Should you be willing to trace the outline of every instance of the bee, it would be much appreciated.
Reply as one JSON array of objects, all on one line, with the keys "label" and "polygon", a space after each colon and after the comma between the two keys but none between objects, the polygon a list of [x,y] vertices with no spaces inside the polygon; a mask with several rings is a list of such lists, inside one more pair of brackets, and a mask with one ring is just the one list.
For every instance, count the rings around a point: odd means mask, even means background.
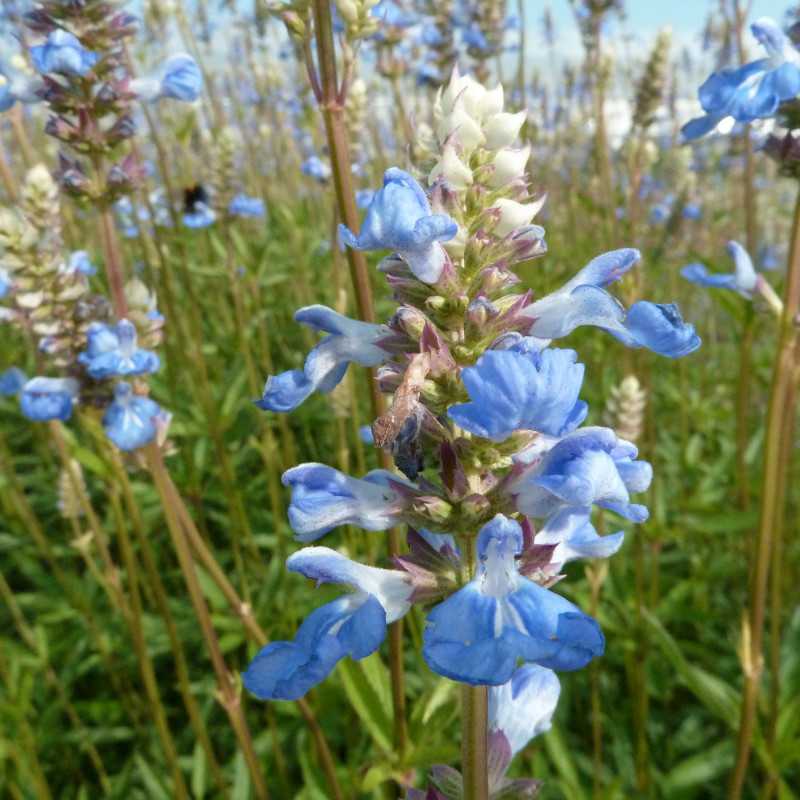
[{"label": "bee", "polygon": [[183,196],[184,212],[188,214],[194,213],[197,209],[198,204],[208,205],[209,198],[207,192],[201,183],[197,183],[192,186],[188,187],[183,190]]}]

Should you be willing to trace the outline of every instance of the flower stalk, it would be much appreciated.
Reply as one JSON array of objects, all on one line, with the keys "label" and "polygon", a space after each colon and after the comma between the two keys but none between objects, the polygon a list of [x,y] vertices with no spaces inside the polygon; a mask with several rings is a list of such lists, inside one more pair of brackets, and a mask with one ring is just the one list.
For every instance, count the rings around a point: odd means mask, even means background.
[{"label": "flower stalk", "polygon": [[488,755],[488,690],[486,686],[473,686],[462,683],[461,688],[462,716],[462,760],[463,794],[464,800],[489,800]]}]

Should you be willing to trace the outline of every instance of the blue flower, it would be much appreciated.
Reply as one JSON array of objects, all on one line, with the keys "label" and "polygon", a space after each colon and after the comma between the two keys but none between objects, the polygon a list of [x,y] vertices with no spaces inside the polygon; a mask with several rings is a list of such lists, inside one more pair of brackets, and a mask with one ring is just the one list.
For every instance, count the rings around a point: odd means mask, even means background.
[{"label": "blue flower", "polygon": [[518,753],[536,736],[549,730],[559,699],[561,686],[558,678],[553,671],[535,664],[525,664],[515,670],[510,680],[502,685],[492,687],[489,691],[489,732],[499,731],[504,735],[509,744],[512,756]]},{"label": "blue flower", "polygon": [[307,176],[315,179],[320,182],[325,182],[329,180],[331,175],[331,169],[329,165],[321,160],[318,156],[312,155],[303,162],[301,166],[301,172]]},{"label": "blue flower", "polygon": [[701,345],[693,325],[683,322],[677,306],[638,301],[628,311],[602,287],[621,278],[640,258],[639,250],[623,249],[603,254],[594,259],[560,289],[531,304],[520,313],[533,320],[528,333],[537,338],[552,339],[566,336],[579,326],[592,325],[606,330],[630,347],[645,347],[659,354],[675,358],[689,354]]},{"label": "blue flower", "polygon": [[554,670],[573,670],[581,668],[604,651],[604,638],[597,623],[567,600],[520,575],[514,558],[522,552],[522,530],[518,523],[499,514],[480,530],[477,543],[480,562],[474,579],[428,613],[423,654],[432,671],[454,680],[475,685],[501,685],[510,681],[519,662],[534,663]]},{"label": "blue flower", "polygon": [[644,522],[648,516],[647,507],[630,502],[630,493],[646,491],[652,479],[652,469],[649,463],[636,460],[637,450],[633,444],[618,438],[611,429],[599,427],[588,427],[576,431],[561,439],[511,481],[510,490],[516,497],[516,506],[521,513],[538,518],[545,518],[567,507],[579,507],[588,508],[594,504],[617,513],[633,522]]},{"label": "blue flower", "polygon": [[432,214],[430,204],[422,188],[412,176],[397,168],[389,168],[384,175],[383,187],[375,193],[357,237],[345,225],[339,225],[341,241],[352,249],[365,250],[389,249],[397,252],[407,263],[416,277],[426,283],[435,283],[439,278],[446,261],[446,254],[440,242],[452,239],[458,231],[458,224],[445,214]]},{"label": "blue flower", "polygon": [[235,196],[231,201],[228,207],[229,214],[237,216],[248,217],[263,217],[265,214],[265,205],[263,200],[259,198],[253,197],[240,193]]},{"label": "blue flower", "polygon": [[286,567],[321,583],[328,582],[350,585],[356,590],[317,609],[302,623],[293,641],[272,642],[261,649],[242,676],[245,687],[260,699],[297,700],[327,677],[339,660],[347,656],[359,660],[375,652],[385,638],[387,625],[402,617],[409,610],[412,587],[402,572],[371,567],[352,561],[334,550],[323,547],[307,547],[289,557]]},{"label": "blue flower", "polygon": [[502,441],[515,431],[521,429],[538,431],[553,436],[561,436],[573,430],[582,423],[588,412],[588,404],[578,399],[584,373],[584,365],[576,363],[577,355],[573,350],[547,349],[540,352],[521,352],[513,347],[508,350],[490,350],[484,353],[473,367],[464,368],[461,373],[463,382],[470,396],[470,402],[449,407],[448,414],[458,425],[476,435],[496,441]]},{"label": "blue flower", "polygon": [[702,218],[702,209],[698,204],[692,203],[686,203],[681,212],[684,219],[694,221],[696,221]]},{"label": "blue flower", "polygon": [[766,17],[762,17],[751,25],[752,34],[767,51],[768,56],[740,67],[724,69],[711,75],[701,86],[698,93],[705,115],[688,122],[681,131],[685,140],[700,138],[715,128],[723,119],[731,117],[738,122],[746,122],[774,116],[781,102],[792,99],[800,93],[800,56],[791,41],[774,21]]},{"label": "blue flower", "polygon": [[12,285],[11,278],[7,270],[1,267],[0,268],[0,299],[4,298],[10,291]]},{"label": "blue flower", "polygon": [[551,564],[561,565],[578,558],[606,558],[617,552],[623,543],[624,531],[600,537],[590,520],[591,507],[575,507],[569,506],[558,511],[549,518],[544,526],[535,536],[535,545],[555,545],[550,560]]},{"label": "blue flower", "polygon": [[103,423],[107,436],[120,450],[131,451],[146,445],[156,437],[158,420],[164,416],[164,412],[156,402],[146,397],[133,394],[132,388],[128,383],[120,382],[115,387],[115,395],[103,418]]},{"label": "blue flower", "polygon": [[32,104],[40,101],[37,91],[41,88],[42,80],[37,76],[30,75],[12,66],[0,55],[0,112],[8,111],[17,102]]},{"label": "blue flower", "polygon": [[203,85],[203,79],[202,74],[194,58],[184,52],[169,57],[155,74],[148,77],[132,80],[130,90],[143,102],[153,102],[163,98],[174,99],[183,102],[194,102],[199,98]]},{"label": "blue flower", "polygon": [[72,414],[73,407],[77,399],[79,387],[76,380],[69,378],[51,378],[38,376],[27,381],[21,389],[20,404],[22,414],[32,421],[69,420]]},{"label": "blue flower", "polygon": [[34,46],[30,48],[30,54],[35,68],[42,74],[52,73],[83,76],[87,74],[99,59],[99,55],[84,48],[76,36],[62,29],[57,29],[49,34],[44,44]]},{"label": "blue flower", "polygon": [[0,374],[0,396],[10,396],[19,394],[28,379],[25,373],[17,367],[11,367]]},{"label": "blue flower", "polygon": [[368,530],[378,531],[390,528],[397,522],[406,505],[405,495],[399,489],[413,485],[398,476],[385,470],[373,470],[362,479],[356,479],[328,466],[317,463],[305,463],[287,470],[282,477],[282,483],[292,489],[291,502],[288,511],[290,525],[300,541],[314,541],[338,526],[352,524]]},{"label": "blue flower", "polygon": [[417,15],[407,11],[393,0],[380,0],[377,4],[373,6],[370,12],[371,16],[382,21],[386,26],[396,28],[406,28],[411,27],[416,24],[419,19]]},{"label": "blue flower", "polygon": [[87,332],[87,349],[78,356],[79,362],[85,365],[90,376],[97,380],[118,376],[123,377],[156,372],[160,365],[159,357],[151,351],[138,348],[136,328],[130,321],[123,319],[113,326],[100,323],[92,323]]},{"label": "blue flower", "polygon": [[303,370],[292,370],[267,378],[262,398],[255,404],[261,409],[286,413],[296,408],[314,391],[326,393],[332,391],[344,377],[349,363],[354,362],[367,367],[377,366],[385,361],[390,355],[378,344],[392,333],[386,326],[352,320],[322,305],[315,305],[299,309],[295,315],[295,320],[317,331],[323,331],[329,334],[318,343],[307,356]]},{"label": "blue flower", "polygon": [[195,202],[192,211],[183,214],[183,223],[186,227],[194,229],[202,229],[210,226],[216,221],[216,214],[206,203],[200,202]]},{"label": "blue flower", "polygon": [[83,250],[73,251],[68,261],[59,270],[65,274],[77,274],[85,276],[92,276],[96,274],[97,270],[91,261],[88,253]]},{"label": "blue flower", "polygon": [[727,249],[734,262],[735,270],[734,274],[718,274],[710,273],[705,266],[699,263],[693,263],[686,266],[680,271],[683,277],[696,284],[707,287],[723,288],[735,291],[751,300],[757,287],[759,276],[755,270],[750,256],[742,245],[735,241],[730,241],[727,245]]}]

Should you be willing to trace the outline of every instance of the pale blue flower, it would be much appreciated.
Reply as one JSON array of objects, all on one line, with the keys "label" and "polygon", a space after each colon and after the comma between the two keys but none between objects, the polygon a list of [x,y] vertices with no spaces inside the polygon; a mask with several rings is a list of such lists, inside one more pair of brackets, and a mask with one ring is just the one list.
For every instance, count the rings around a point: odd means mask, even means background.
[{"label": "pale blue flower", "polygon": [[30,55],[35,68],[42,74],[55,73],[65,75],[85,76],[99,60],[98,54],[85,49],[75,35],[62,29],[57,29],[50,33],[44,43],[30,48]]},{"label": "pale blue flower", "polygon": [[319,182],[323,183],[329,180],[331,176],[331,169],[328,163],[323,161],[317,155],[312,155],[303,162],[301,166],[301,172],[307,176],[313,178]]},{"label": "pale blue flower", "polygon": [[265,214],[265,206],[264,202],[261,198],[251,197],[245,194],[241,193],[235,196],[231,201],[228,207],[228,213],[235,216],[248,217],[263,217]]},{"label": "pale blue flower", "polygon": [[115,386],[114,399],[104,414],[103,423],[107,436],[120,450],[131,451],[142,447],[154,440],[157,433],[157,422],[164,417],[164,413],[156,402],[147,397],[135,395],[129,383],[121,382]]},{"label": "pale blue flower", "polygon": [[731,274],[720,274],[710,273],[704,265],[699,263],[693,263],[682,268],[681,273],[684,278],[696,284],[707,287],[722,288],[734,291],[751,300],[758,284],[759,276],[754,267],[750,256],[743,246],[737,242],[732,240],[727,245],[728,252],[734,262],[735,272]]},{"label": "pale blue flower", "polygon": [[32,421],[69,420],[78,396],[79,386],[77,381],[71,378],[53,378],[37,376],[27,381],[22,388],[20,398],[20,405],[23,415]]},{"label": "pale blue flower", "polygon": [[194,229],[203,229],[211,226],[216,220],[216,213],[206,203],[200,202],[196,202],[191,211],[184,213],[183,218],[183,223],[186,227]]},{"label": "pale blue flower", "polygon": [[474,685],[501,685],[510,681],[519,662],[534,663],[554,670],[573,670],[581,668],[604,651],[604,638],[597,623],[564,598],[536,584],[519,573],[515,559],[522,551],[523,537],[519,523],[498,515],[480,530],[477,545],[480,562],[474,579],[430,611],[424,636],[423,656],[432,670],[453,680]]},{"label": "pale blue flower", "polygon": [[366,367],[377,366],[389,358],[389,353],[380,347],[380,342],[390,336],[391,332],[386,326],[352,320],[320,304],[299,309],[294,319],[314,330],[329,333],[308,353],[303,370],[292,370],[267,378],[262,398],[255,404],[266,411],[287,412],[295,409],[314,391],[331,392],[342,380],[350,363],[354,362]]},{"label": "pale blue flower", "polygon": [[8,111],[17,102],[31,104],[39,102],[40,98],[37,93],[43,84],[40,77],[31,75],[16,68],[0,55],[0,112]]},{"label": "pale blue flower", "polygon": [[88,253],[83,250],[79,250],[72,253],[68,261],[61,265],[60,271],[65,274],[77,274],[85,276],[92,276],[96,274],[97,270],[92,263]]},{"label": "pale blue flower", "polygon": [[9,272],[0,266],[0,299],[4,298],[10,291],[12,286],[11,278]]},{"label": "pale blue flower", "polygon": [[675,304],[655,304],[648,301],[638,301],[626,312],[623,306],[602,287],[620,278],[641,259],[639,251],[634,249],[621,249],[604,254],[594,259],[560,289],[534,302],[521,312],[521,316],[533,319],[528,333],[540,339],[554,339],[566,336],[579,326],[589,325],[605,329],[629,347],[645,347],[659,354],[675,358],[689,354],[701,345],[693,325],[684,322]]},{"label": "pale blue flower", "polygon": [[356,525],[367,530],[379,531],[388,529],[397,522],[407,505],[406,494],[398,490],[413,485],[387,470],[373,470],[361,479],[353,478],[331,467],[317,463],[305,463],[289,469],[283,474],[282,483],[292,489],[291,502],[288,511],[289,523],[300,541],[314,541],[336,527],[343,525]]},{"label": "pale blue flower", "polygon": [[757,119],[774,116],[780,103],[795,98],[800,92],[800,55],[791,41],[771,18],[763,17],[751,25],[751,32],[768,53],[767,57],[736,68],[728,68],[712,74],[699,89],[699,98],[706,115],[692,120],[684,126],[681,132],[686,141],[704,136],[711,131],[724,119],[731,117],[738,122],[751,122]]},{"label": "pale blue flower", "polygon": [[535,545],[555,545],[551,558],[551,564],[564,564],[576,559],[591,558],[606,558],[617,552],[623,543],[624,531],[603,536],[599,536],[590,519],[591,507],[568,506],[554,513],[535,537]]},{"label": "pale blue flower", "polygon": [[445,214],[433,214],[427,197],[423,189],[411,175],[397,168],[389,168],[384,175],[383,187],[375,193],[358,235],[353,234],[344,224],[339,226],[340,239],[346,245],[357,250],[394,250],[405,261],[418,279],[426,283],[437,283],[446,261],[446,254],[440,242],[451,240],[458,231],[458,224]]},{"label": "pale blue flower", "polygon": [[131,90],[142,102],[153,102],[163,98],[167,98],[185,102],[194,102],[199,98],[203,87],[203,78],[199,67],[193,57],[185,53],[180,53],[169,57],[155,74],[147,77],[131,81]]},{"label": "pale blue flower", "polygon": [[459,426],[476,435],[500,442],[519,429],[538,431],[553,436],[560,436],[574,429],[583,422],[588,412],[588,404],[578,399],[584,373],[584,365],[576,363],[577,355],[573,350],[547,349],[540,352],[521,352],[515,348],[505,350],[490,350],[485,352],[473,367],[464,368],[460,374],[470,397],[470,402],[449,407],[448,414]]},{"label": "pale blue flower", "polygon": [[409,609],[413,590],[404,573],[365,565],[352,561],[334,550],[323,547],[307,547],[290,556],[287,562],[287,568],[323,583],[329,582],[351,586],[355,591],[316,609],[302,624],[293,641],[270,642],[258,653],[242,676],[245,687],[260,699],[297,700],[327,677],[339,660],[347,656],[360,660],[376,651],[385,638],[387,625],[402,617]]},{"label": "pale blue flower", "polygon": [[588,427],[573,432],[562,438],[512,480],[509,487],[516,500],[517,509],[528,516],[546,518],[567,507],[579,507],[588,508],[594,505],[613,511],[634,522],[644,522],[648,516],[647,507],[630,502],[630,494],[646,491],[652,479],[652,469],[649,463],[636,460],[637,450],[633,444],[619,438],[610,428]]},{"label": "pale blue flower", "polygon": [[489,692],[489,732],[499,731],[504,735],[511,749],[512,756],[518,753],[535,737],[549,730],[559,699],[561,686],[558,678],[553,670],[534,664],[524,664],[514,671],[510,680],[499,686],[492,686]]},{"label": "pale blue flower", "polygon": [[87,333],[87,349],[78,355],[78,361],[86,366],[88,374],[96,380],[117,376],[124,377],[156,372],[161,364],[156,353],[138,347],[136,327],[130,321],[123,319],[115,325],[107,325],[103,323],[91,323]]},{"label": "pale blue flower", "polygon": [[22,389],[28,380],[27,376],[23,371],[16,367],[11,367],[0,374],[0,396],[11,396],[19,394]]}]

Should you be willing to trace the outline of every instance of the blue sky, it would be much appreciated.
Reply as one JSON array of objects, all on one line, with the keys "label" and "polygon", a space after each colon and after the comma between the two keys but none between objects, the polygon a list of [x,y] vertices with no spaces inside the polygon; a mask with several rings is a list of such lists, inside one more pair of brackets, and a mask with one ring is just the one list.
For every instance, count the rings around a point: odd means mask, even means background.
[{"label": "blue sky", "polygon": [[[627,17],[627,28],[631,31],[642,30],[648,32],[654,31],[666,25],[670,25],[676,33],[685,34],[701,30],[709,10],[717,5],[716,0],[627,0],[625,4]],[[568,0],[550,0],[546,2],[539,0],[526,0],[526,14],[529,20],[528,24],[535,24],[548,4],[558,25],[571,23],[573,18]],[[780,22],[783,18],[784,13],[792,4],[787,0],[753,0],[750,19],[753,20],[761,16],[771,16]],[[508,7],[512,8],[514,4],[510,3]]]}]

